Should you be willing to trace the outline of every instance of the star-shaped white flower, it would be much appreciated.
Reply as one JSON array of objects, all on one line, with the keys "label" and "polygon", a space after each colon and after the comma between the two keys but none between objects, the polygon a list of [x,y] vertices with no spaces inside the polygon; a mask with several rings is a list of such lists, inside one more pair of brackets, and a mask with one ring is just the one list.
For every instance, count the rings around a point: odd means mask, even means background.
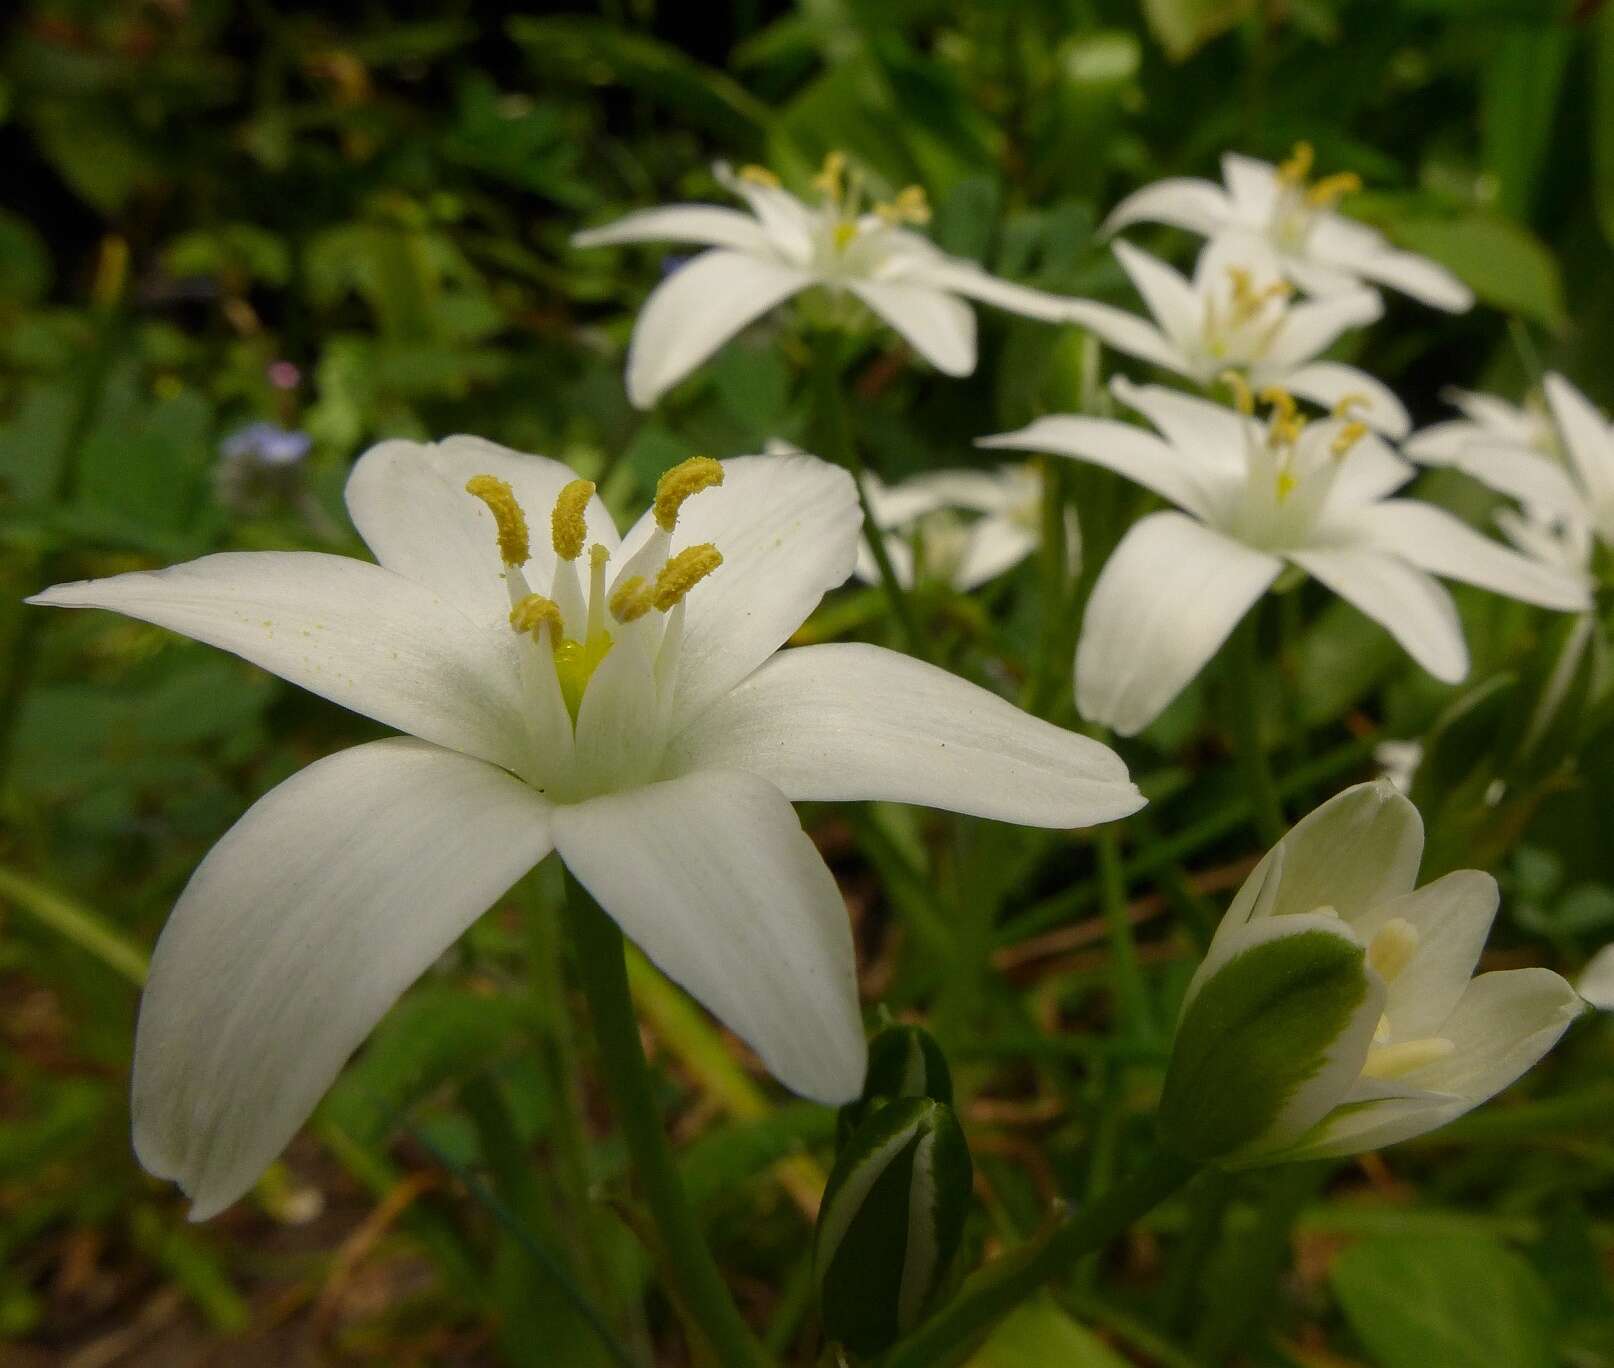
[{"label": "star-shaped white flower", "polygon": [[636,212],[613,224],[574,235],[578,247],[661,241],[691,242],[709,248],[671,273],[651,294],[637,320],[629,349],[626,384],[633,404],[648,408],[747,324],[790,297],[815,285],[854,296],[888,323],[939,371],[956,376],[972,373],[976,362],[976,321],[966,297],[1044,321],[1063,322],[1069,300],[995,278],[972,261],[948,255],[905,225],[926,223],[930,215],[921,189],[911,186],[892,201],[863,211],[842,157],[832,154],[817,180],[821,201],[812,205],[784,189],[772,173],[754,166],[735,173],[720,163],[714,170],[719,182],[747,203],[750,213],[715,205],[677,205]]},{"label": "star-shaped white flower", "polygon": [[1436,424],[1414,436],[1405,448],[1408,455],[1424,464],[1452,466],[1521,503],[1524,514],[1498,513],[1498,522],[1517,545],[1542,559],[1584,572],[1589,566],[1595,541],[1614,548],[1614,428],[1582,392],[1561,375],[1552,372],[1543,380],[1544,411],[1530,404],[1521,409],[1491,396],[1455,392],[1451,397],[1468,419]]},{"label": "star-shaped white flower", "polygon": [[1187,378],[1206,389],[1231,369],[1255,389],[1277,386],[1329,408],[1350,397],[1358,401],[1358,416],[1376,430],[1398,439],[1409,430],[1410,420],[1398,398],[1383,384],[1357,367],[1315,359],[1347,329],[1373,322],[1382,313],[1382,302],[1374,290],[1349,289],[1316,299],[1296,301],[1276,255],[1264,241],[1248,233],[1232,232],[1213,239],[1201,252],[1191,282],[1161,260],[1122,241],[1112,249],[1153,316],[1153,321],[1096,301],[1075,301],[1067,315],[1116,349]]},{"label": "star-shaped white flower", "polygon": [[[133,1104],[136,1151],[150,1171],[180,1181],[204,1218],[236,1199],[280,1150],[390,1003],[525,871],[553,851],[647,954],[750,1043],[787,1087],[830,1102],[857,1096],[866,1058],[847,915],[832,877],[789,806],[793,799],[883,798],[1062,828],[1114,819],[1143,803],[1115,754],[938,669],[878,647],[850,643],[777,650],[852,565],[861,517],[850,477],[811,456],[695,459],[664,475],[653,508],[621,538],[591,486],[560,464],[462,436],[435,446],[387,441],[359,460],[346,488],[349,512],[380,564],[316,553],[225,553],[173,567],[51,587],[32,602],[118,610],[230,651],[410,736],[360,745],[317,762],[264,796],[213,849],[190,880],[157,946],[137,1032]],[[527,512],[544,515],[549,537],[529,536]]]},{"label": "star-shaped white flower", "polygon": [[1449,271],[1426,258],[1394,247],[1379,232],[1333,211],[1339,197],[1361,187],[1354,173],[1340,173],[1307,185],[1314,154],[1304,142],[1281,167],[1230,152],[1223,157],[1224,187],[1197,178],[1170,178],[1142,188],[1123,200],[1105,221],[1104,232],[1112,233],[1139,222],[1170,224],[1211,238],[1230,230],[1252,232],[1264,238],[1280,258],[1286,277],[1311,294],[1330,295],[1369,282],[1399,291],[1447,312],[1464,312],[1473,305],[1473,293]]},{"label": "star-shaped white flower", "polygon": [[[866,491],[874,522],[885,534],[885,548],[899,584],[912,587],[917,553],[921,576],[946,583],[959,593],[968,592],[1011,570],[1035,550],[1041,541],[1042,479],[1033,463],[1004,465],[992,471],[936,470],[889,487],[869,476]],[[854,574],[866,584],[879,584],[881,574],[870,548],[860,543]],[[1066,536],[1072,564],[1078,563],[1080,530],[1073,510],[1066,510]]]},{"label": "star-shaped white flower", "polygon": [[1495,879],[1478,870],[1459,870],[1416,888],[1425,835],[1417,809],[1386,779],[1346,789],[1304,818],[1267,854],[1246,881],[1217,931],[1189,991],[1189,999],[1237,956],[1264,942],[1314,929],[1333,930],[1365,946],[1369,990],[1317,1072],[1287,1100],[1264,1137],[1240,1157],[1245,1162],[1344,1155],[1387,1146],[1442,1126],[1498,1093],[1540,1060],[1585,1008],[1581,998],[1561,976],[1541,967],[1473,974],[1500,901]]},{"label": "star-shaped white flower", "polygon": [[1267,392],[1275,407],[1269,421],[1159,387],[1137,387],[1117,377],[1116,397],[1151,420],[1160,436],[1120,422],[1076,416],[1045,417],[1019,432],[983,439],[982,445],[1056,453],[1109,468],[1152,490],[1181,509],[1150,513],[1127,532],[1100,574],[1085,613],[1076,656],[1076,698],[1082,714],[1127,736],[1149,724],[1212,657],[1236,624],[1290,564],[1308,573],[1384,626],[1418,663],[1442,681],[1455,682],[1467,673],[1468,657],[1457,612],[1436,574],[1551,608],[1577,610],[1587,606],[1587,590],[1578,580],[1499,545],[1435,505],[1389,497],[1412,476],[1412,469],[1349,414],[1306,424],[1282,392]]}]

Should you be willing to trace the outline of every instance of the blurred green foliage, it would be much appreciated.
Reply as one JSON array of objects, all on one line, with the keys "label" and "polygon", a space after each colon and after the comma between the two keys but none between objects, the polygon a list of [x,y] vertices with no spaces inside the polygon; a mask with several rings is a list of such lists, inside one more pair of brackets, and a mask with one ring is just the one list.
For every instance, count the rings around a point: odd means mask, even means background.
[{"label": "blurred green foliage", "polygon": [[[367,724],[217,654],[122,619],[24,609],[19,598],[48,583],[238,548],[300,547],[362,553],[339,505],[347,466],[374,439],[467,431],[572,462],[623,509],[684,454],[748,452],[807,427],[799,338],[777,317],[749,330],[648,415],[628,408],[620,371],[633,311],[672,258],[654,250],[573,252],[569,233],[637,206],[718,195],[711,160],[760,161],[803,180],[836,147],[888,182],[928,188],[937,241],[1013,279],[1067,293],[1127,298],[1095,227],[1122,192],[1165,174],[1211,174],[1224,148],[1278,158],[1299,138],[1370,184],[1352,210],[1464,276],[1488,306],[1454,319],[1395,302],[1359,352],[1428,421],[1452,382],[1518,395],[1545,366],[1614,401],[1614,7],[1587,0],[745,0],[701,7],[614,0],[552,12],[461,1],[325,6],[252,0],[17,0],[0,44],[0,1187],[0,1357],[26,1365],[119,1346],[132,1363],[179,1363],[209,1344],[276,1363],[310,1342],[337,1361],[585,1364],[679,1358],[676,1308],[657,1297],[617,1144],[598,1113],[565,976],[550,870],[531,877],[401,1003],[252,1202],[202,1229],[128,1155],[126,1083],[140,957],[199,857],[257,795],[311,759],[371,733]],[[850,893],[871,992],[895,1011],[922,1010],[951,1055],[981,1182],[964,1256],[1033,1231],[1055,1192],[1077,1202],[1101,1187],[1142,1131],[1161,1082],[1160,1041],[1114,1041],[1102,955],[1081,951],[1096,897],[1085,841],[882,809],[807,814]],[[1339,1176],[1301,1206],[1285,1295],[1235,1309],[1252,1363],[1519,1364],[1614,1362],[1611,1031],[1585,1026],[1524,1088],[1531,1100]],[[1509,891],[1497,961],[1575,967],[1614,930],[1607,824],[1614,802],[1614,722],[1607,709],[1524,744],[1517,728],[1559,643],[1546,616],[1478,593],[1460,595],[1477,667],[1459,690],[1433,684],[1352,611],[1301,589],[1265,625],[1272,664],[1261,706],[1294,813],[1365,771],[1372,738],[1429,737],[1421,792],[1436,864],[1495,867]],[[755,1084],[704,1020],[645,995],[683,1160],[721,1260],[777,1351],[812,1361],[808,1196],[828,1157],[834,1118]],[[1144,943],[1158,1020],[1171,1020],[1227,870],[1253,853],[1211,689],[1197,686],[1126,754],[1154,801],[1125,852],[1143,916],[1168,907]],[[930,374],[878,339],[858,369],[859,433],[884,477],[975,460],[968,438],[1084,401],[1081,340],[1045,325],[983,313],[983,364],[963,383]],[[1019,1313],[978,1363],[1183,1362],[1225,1250],[1202,1249],[1204,1285],[1159,1286],[1159,1248],[1192,1254],[1191,1218],[1172,1206],[1118,1263]],[[937,658],[1012,693],[1070,645],[1042,640],[1033,563],[977,601],[933,604]],[[1102,471],[1065,472],[1088,543],[1084,585],[1143,496]],[[252,422],[308,435],[309,455],[282,468],[222,452]],[[846,590],[810,631],[888,633],[876,598]],[[1429,494],[1479,519],[1488,498],[1455,477],[1426,480]],[[1220,1194],[1232,1234],[1266,1198],[1255,1178]]]}]

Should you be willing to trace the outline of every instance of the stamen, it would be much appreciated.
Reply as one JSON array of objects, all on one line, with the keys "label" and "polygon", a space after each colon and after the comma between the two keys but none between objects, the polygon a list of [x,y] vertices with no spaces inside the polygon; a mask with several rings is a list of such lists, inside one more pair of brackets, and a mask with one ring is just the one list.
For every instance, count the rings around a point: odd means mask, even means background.
[{"label": "stamen", "polygon": [[590,547],[590,579],[587,616],[587,636],[591,640],[602,631],[604,626],[605,598],[604,581],[605,569],[609,559],[609,551],[602,544],[596,543]]},{"label": "stamen", "polygon": [[658,573],[653,592],[653,606],[665,613],[682,600],[691,589],[722,564],[723,556],[712,543],[703,543],[686,548],[670,559]]},{"label": "stamen", "polygon": [[1269,431],[1269,444],[1291,446],[1298,440],[1306,425],[1306,418],[1298,412],[1296,401],[1288,392],[1277,386],[1267,386],[1261,390],[1258,397],[1263,402],[1270,405],[1274,410]]},{"label": "stamen", "polygon": [[1392,918],[1371,937],[1366,953],[1367,962],[1387,984],[1394,981],[1412,959],[1420,943],[1420,937],[1416,928],[1404,918]]},{"label": "stamen", "polygon": [[1285,503],[1297,487],[1298,482],[1294,474],[1286,468],[1279,471],[1276,477],[1276,497],[1279,504]]},{"label": "stamen", "polygon": [[780,178],[771,170],[763,166],[755,164],[747,164],[740,168],[738,174],[741,180],[768,188],[777,189],[781,184]]},{"label": "stamen", "polygon": [[1320,208],[1329,207],[1345,195],[1358,192],[1363,188],[1360,176],[1353,172],[1339,172],[1324,178],[1312,185],[1306,194],[1306,200],[1309,205]]},{"label": "stamen", "polygon": [[492,475],[475,475],[466,483],[465,490],[485,503],[495,520],[502,561],[509,566],[522,566],[529,558],[528,530],[525,516],[510,486],[504,481]]},{"label": "stamen", "polygon": [[1314,149],[1308,141],[1299,141],[1295,145],[1289,158],[1282,163],[1278,169],[1278,179],[1286,185],[1297,186],[1303,184],[1309,175],[1314,161]]},{"label": "stamen", "polygon": [[509,614],[510,625],[518,633],[537,633],[540,628],[547,625],[551,630],[551,643],[558,643],[564,630],[564,618],[559,606],[551,599],[535,593],[527,595],[514,605]]},{"label": "stamen", "polygon": [[552,544],[557,555],[566,561],[576,560],[582,553],[586,540],[586,527],[585,510],[596,489],[595,483],[587,480],[579,479],[570,482],[560,491],[551,516]]},{"label": "stamen", "polygon": [[832,200],[838,201],[842,197],[844,176],[847,162],[844,152],[836,150],[826,154],[821,170],[812,182],[813,186]]},{"label": "stamen", "polygon": [[890,225],[905,223],[920,225],[928,223],[931,218],[931,211],[925,191],[921,185],[910,185],[901,190],[893,201],[876,206],[875,211],[883,221]]},{"label": "stamen", "polygon": [[1358,420],[1352,420],[1344,425],[1330,444],[1330,452],[1337,457],[1344,457],[1367,435],[1368,429],[1366,424]]},{"label": "stamen", "polygon": [[610,597],[609,610],[620,623],[630,623],[645,615],[654,605],[654,591],[642,576],[635,575],[620,583]]},{"label": "stamen", "polygon": [[1362,1070],[1362,1077],[1378,1079],[1393,1079],[1450,1056],[1456,1051],[1455,1043],[1449,1039],[1440,1037],[1428,1037],[1420,1039],[1370,1048]]},{"label": "stamen", "polygon": [[1227,386],[1233,393],[1235,407],[1242,415],[1253,416],[1255,409],[1255,397],[1246,379],[1240,372],[1229,369],[1220,373],[1217,378],[1219,382]]},{"label": "stamen", "polygon": [[1339,418],[1350,418],[1352,408],[1371,408],[1371,398],[1366,394],[1359,392],[1351,392],[1342,396],[1333,406],[1331,410],[1332,416]]},{"label": "stamen", "polygon": [[844,219],[836,223],[833,230],[833,241],[836,251],[844,251],[859,234],[858,224],[854,220]]},{"label": "stamen", "polygon": [[704,489],[722,484],[724,476],[721,464],[710,457],[699,456],[690,458],[666,471],[659,479],[654,502],[654,515],[658,526],[670,534],[675,528],[679,511],[684,501]]}]

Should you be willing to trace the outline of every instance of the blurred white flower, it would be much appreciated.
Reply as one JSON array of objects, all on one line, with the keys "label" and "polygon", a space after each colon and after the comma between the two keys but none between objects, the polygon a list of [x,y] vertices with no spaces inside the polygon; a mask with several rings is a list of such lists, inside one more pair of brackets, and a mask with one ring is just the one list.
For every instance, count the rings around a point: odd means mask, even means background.
[{"label": "blurred white flower", "polygon": [[1184,509],[1151,513],[1128,531],[1100,574],[1084,616],[1076,657],[1076,698],[1083,716],[1129,736],[1150,723],[1213,656],[1239,620],[1290,564],[1310,574],[1385,627],[1419,664],[1442,681],[1455,682],[1467,673],[1468,657],[1456,609],[1436,574],[1551,608],[1577,610],[1588,606],[1587,590],[1579,580],[1492,542],[1442,508],[1390,496],[1414,471],[1347,411],[1309,424],[1282,390],[1267,390],[1261,397],[1274,406],[1266,423],[1254,417],[1252,396],[1240,388],[1242,413],[1158,386],[1137,387],[1117,377],[1116,397],[1150,419],[1160,436],[1114,421],[1075,416],[1043,418],[1019,432],[983,439],[981,445],[1056,453],[1110,468]]},{"label": "blurred white flower", "polygon": [[[898,581],[905,589],[914,585],[917,553],[919,577],[943,582],[960,592],[968,592],[1014,568],[1041,544],[1042,478],[1033,463],[1005,465],[991,471],[936,471],[888,487],[869,476],[866,491],[875,524],[885,535],[885,548]],[[880,572],[870,547],[860,543],[854,574],[866,584],[879,584]],[[1066,544],[1072,569],[1080,562],[1080,527],[1073,510],[1065,511]]]},{"label": "blurred white flower", "polygon": [[[147,1168],[183,1185],[200,1220],[238,1198],[291,1137],[345,1061],[401,991],[530,867],[553,851],[647,954],[752,1045],[787,1087],[832,1102],[857,1096],[866,1060],[850,933],[837,885],[795,817],[790,801],[882,798],[1055,827],[1081,826],[1129,814],[1143,803],[1115,753],[934,667],[866,644],[777,649],[851,568],[861,520],[850,477],[811,456],[692,459],[664,475],[652,509],[621,539],[592,485],[558,463],[461,436],[435,446],[386,441],[359,460],[346,488],[349,512],[380,564],[318,553],[224,553],[162,570],[54,586],[31,602],[121,611],[225,649],[409,735],[360,745],[317,762],[261,798],[205,858],[182,895],[156,949],[137,1030],[133,1098],[136,1151]],[[547,510],[549,538],[529,538],[527,510]]]},{"label": "blurred white flower", "polygon": [[1423,759],[1424,749],[1422,743],[1414,740],[1387,740],[1380,743],[1374,748],[1373,757],[1383,774],[1399,792],[1406,794],[1410,793],[1417,770]]},{"label": "blurred white flower", "polygon": [[1595,1008],[1606,1011],[1614,1011],[1614,942],[1600,948],[1588,962],[1576,980],[1576,990],[1585,1001]]},{"label": "blurred white flower", "polygon": [[[1219,1064],[1223,1097],[1244,1091],[1267,1104],[1237,1138],[1238,1148],[1216,1157],[1238,1164],[1344,1155],[1393,1144],[1444,1125],[1507,1087],[1543,1057],[1585,1007],[1566,980],[1542,967],[1473,974],[1500,900],[1495,879],[1479,870],[1458,870],[1417,889],[1424,830],[1416,808],[1385,779],[1347,789],[1305,817],[1264,858],[1241,887],[1189,988],[1172,1063],[1189,1058]],[[1361,956],[1362,988],[1337,1034],[1279,1098],[1265,1095],[1261,1078],[1241,1079],[1239,1059],[1217,1059],[1217,1041],[1185,1039],[1234,1022],[1195,1020],[1194,1001],[1261,947],[1309,933],[1348,938]],[[1252,972],[1244,994],[1223,992],[1219,1008],[1248,1007],[1250,1030],[1260,1034],[1263,982]],[[1176,1108],[1188,1121],[1216,1114],[1218,1100],[1187,1097]],[[1178,1095],[1208,1079],[1179,1077]],[[1263,1077],[1278,1074],[1266,1060]]]},{"label": "blurred white flower", "polygon": [[627,387],[633,404],[647,408],[748,323],[788,298],[814,285],[854,295],[896,330],[930,363],[947,375],[969,375],[976,363],[976,323],[966,297],[1045,321],[1064,321],[1070,300],[997,279],[974,262],[946,254],[908,226],[926,223],[931,215],[921,187],[910,186],[890,201],[863,208],[859,182],[841,153],[831,153],[815,183],[820,199],[813,205],[784,189],[772,171],[750,165],[735,173],[721,163],[714,168],[718,181],[748,205],[749,213],[710,204],[677,205],[635,212],[615,223],[576,234],[572,242],[579,248],[649,241],[689,241],[709,248],[673,272],[651,293],[635,325],[628,358]]},{"label": "blurred white flower", "polygon": [[1116,349],[1209,387],[1229,370],[1236,371],[1255,389],[1277,386],[1330,409],[1350,397],[1364,422],[1391,437],[1403,437],[1411,424],[1403,405],[1388,388],[1362,370],[1340,363],[1315,359],[1347,329],[1374,322],[1383,310],[1378,294],[1358,287],[1297,303],[1276,254],[1264,240],[1246,232],[1230,232],[1212,239],[1201,253],[1191,282],[1161,260],[1122,241],[1114,245],[1115,254],[1153,316],[1153,323],[1118,308],[1093,301],[1075,301],[1067,315]]},{"label": "blurred white flower", "polygon": [[1308,293],[1323,295],[1348,290],[1366,281],[1400,291],[1440,310],[1463,313],[1473,304],[1473,293],[1449,271],[1424,257],[1394,248],[1379,232],[1336,213],[1333,207],[1342,196],[1360,189],[1360,179],[1352,173],[1339,173],[1308,184],[1314,158],[1311,146],[1303,141],[1280,167],[1231,152],[1223,156],[1224,186],[1193,178],[1170,178],[1145,187],[1122,200],[1103,227],[1109,234],[1141,221],[1168,224],[1211,237],[1233,229],[1259,234],[1279,256],[1285,276]]}]

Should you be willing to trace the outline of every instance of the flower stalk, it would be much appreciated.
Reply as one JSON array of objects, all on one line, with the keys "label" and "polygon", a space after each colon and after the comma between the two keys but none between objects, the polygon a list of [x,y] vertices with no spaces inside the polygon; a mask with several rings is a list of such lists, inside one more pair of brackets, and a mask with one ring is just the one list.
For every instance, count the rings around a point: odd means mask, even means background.
[{"label": "flower stalk", "polygon": [[1233,631],[1226,652],[1227,713],[1236,759],[1243,773],[1245,786],[1251,803],[1253,824],[1263,844],[1274,845],[1287,829],[1282,804],[1259,731],[1258,686],[1259,667],[1258,634],[1258,614],[1251,613]]}]

